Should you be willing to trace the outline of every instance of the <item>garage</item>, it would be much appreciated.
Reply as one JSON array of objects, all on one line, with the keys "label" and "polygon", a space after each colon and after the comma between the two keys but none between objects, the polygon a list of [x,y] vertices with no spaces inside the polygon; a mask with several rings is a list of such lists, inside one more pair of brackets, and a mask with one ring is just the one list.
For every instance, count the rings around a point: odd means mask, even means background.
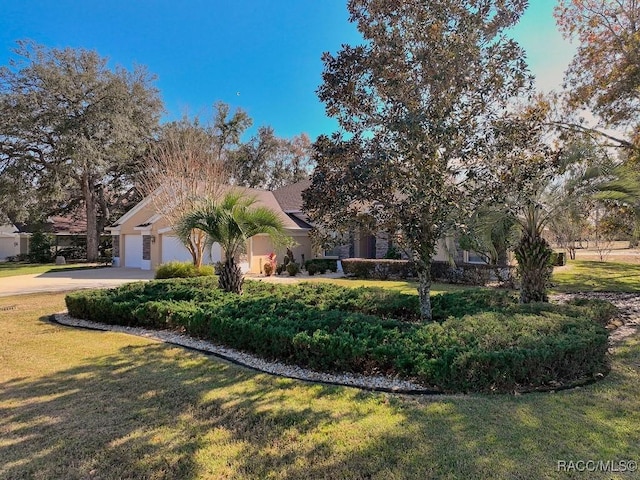
[{"label": "garage", "polygon": [[192,256],[182,243],[177,237],[168,235],[162,235],[161,246],[161,262],[166,263],[171,261],[190,262],[192,261]]},{"label": "garage", "polygon": [[125,259],[124,266],[131,268],[142,268],[143,264],[143,243],[141,235],[124,235],[124,248]]},{"label": "garage", "polygon": [[[190,262],[192,261],[192,256],[183,244],[177,237],[169,235],[162,235],[161,254],[161,262],[166,263],[171,261]],[[210,264],[218,262],[222,260],[222,250],[220,244],[214,242],[210,254],[206,251],[203,259],[203,263]]]},{"label": "garage", "polygon": [[0,233],[0,261],[4,261],[8,257],[16,256],[19,252],[17,240],[13,235],[4,235]]}]

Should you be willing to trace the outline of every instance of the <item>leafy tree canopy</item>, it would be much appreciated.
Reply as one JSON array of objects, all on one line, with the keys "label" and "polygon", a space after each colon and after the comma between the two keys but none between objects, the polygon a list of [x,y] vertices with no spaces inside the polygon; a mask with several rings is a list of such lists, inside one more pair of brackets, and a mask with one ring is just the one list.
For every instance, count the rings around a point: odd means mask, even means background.
[{"label": "leafy tree canopy", "polygon": [[154,78],[142,66],[129,71],[121,67],[110,69],[105,58],[92,51],[81,49],[50,49],[32,42],[20,41],[15,52],[16,56],[8,65],[0,68],[0,171],[2,175],[0,186],[1,207],[8,216],[17,219],[40,207],[40,213],[46,215],[78,205],[85,209],[87,220],[87,253],[89,261],[97,259],[99,234],[111,216],[112,201],[130,188],[132,175],[148,140],[157,125],[162,106],[157,89],[152,84]]},{"label": "leafy tree canopy", "polygon": [[565,37],[579,40],[577,52],[566,73],[566,87],[569,92],[569,99],[574,106],[589,108],[603,119],[607,125],[614,127],[633,127],[638,136],[638,120],[640,112],[640,3],[635,0],[561,0],[555,12],[558,25]]},{"label": "leafy tree canopy", "polygon": [[523,54],[518,44],[506,36],[506,30],[517,22],[527,4],[525,0],[442,0],[426,2],[414,0],[385,1],[377,0],[349,0],[350,17],[364,38],[364,43],[356,46],[344,45],[336,55],[324,53],[323,83],[317,91],[329,115],[337,118],[344,133],[320,137],[315,144],[317,167],[312,178],[312,186],[305,196],[306,206],[312,218],[331,231],[348,229],[346,219],[366,218],[371,224],[399,233],[398,242],[413,255],[420,281],[419,291],[423,318],[431,319],[429,266],[438,240],[455,221],[456,214],[472,196],[468,195],[465,178],[470,176],[475,164],[481,162],[493,121],[505,113],[509,100],[531,85]]}]

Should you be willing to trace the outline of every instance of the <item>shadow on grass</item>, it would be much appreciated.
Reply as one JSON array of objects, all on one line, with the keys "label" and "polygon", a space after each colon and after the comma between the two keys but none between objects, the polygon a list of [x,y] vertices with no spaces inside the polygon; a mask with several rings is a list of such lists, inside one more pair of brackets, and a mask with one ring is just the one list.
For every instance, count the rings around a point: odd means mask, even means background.
[{"label": "shadow on grass", "polygon": [[[624,365],[598,386],[551,395],[410,398],[367,393],[353,389],[304,383],[255,373],[193,353],[159,344],[121,347],[116,353],[88,359],[82,364],[41,378],[15,379],[0,384],[0,478],[293,478],[557,478],[556,459],[634,459],[640,439],[637,374]],[[640,360],[637,350],[628,360],[630,365]]]}]

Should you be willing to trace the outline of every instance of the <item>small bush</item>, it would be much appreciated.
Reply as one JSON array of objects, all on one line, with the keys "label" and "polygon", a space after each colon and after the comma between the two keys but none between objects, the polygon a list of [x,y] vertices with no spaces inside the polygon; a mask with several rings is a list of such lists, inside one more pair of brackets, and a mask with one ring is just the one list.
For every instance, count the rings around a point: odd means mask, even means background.
[{"label": "small bush", "polygon": [[289,276],[296,276],[300,271],[300,267],[298,263],[293,262],[289,262],[286,267],[287,273],[288,271]]},{"label": "small bush", "polygon": [[160,265],[157,269],[155,275],[155,279],[182,278],[187,278],[203,276],[214,276],[214,267],[211,265],[203,265],[199,268],[197,268],[190,262],[181,262],[173,261]]}]

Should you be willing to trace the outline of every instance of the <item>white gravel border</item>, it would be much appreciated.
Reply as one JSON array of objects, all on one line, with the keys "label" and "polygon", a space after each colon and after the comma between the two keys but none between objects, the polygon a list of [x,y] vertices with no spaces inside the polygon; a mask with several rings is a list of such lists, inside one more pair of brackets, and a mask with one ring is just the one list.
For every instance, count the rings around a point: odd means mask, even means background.
[{"label": "white gravel border", "polygon": [[143,337],[208,353],[227,361],[262,372],[292,379],[353,387],[368,390],[396,393],[415,394],[440,394],[438,391],[410,381],[384,376],[369,376],[352,373],[332,374],[319,372],[296,366],[270,361],[233,349],[168,330],[151,330],[142,328],[111,325],[70,317],[67,312],[61,312],[53,315],[54,321],[62,325],[97,330],[119,332]]}]

